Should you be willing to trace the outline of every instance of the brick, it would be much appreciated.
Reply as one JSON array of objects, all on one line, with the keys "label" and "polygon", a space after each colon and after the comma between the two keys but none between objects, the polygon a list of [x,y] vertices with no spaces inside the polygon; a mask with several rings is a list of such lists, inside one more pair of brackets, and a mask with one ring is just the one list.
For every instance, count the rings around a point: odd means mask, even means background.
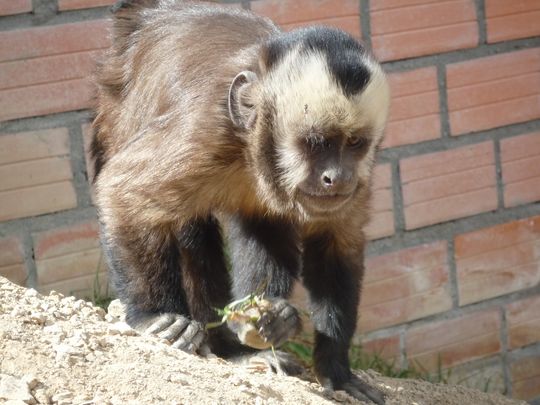
[{"label": "brick", "polygon": [[493,210],[497,208],[497,197],[494,152],[492,141],[458,148],[451,150],[427,154],[404,159],[400,163],[406,229],[415,229],[421,227]]},{"label": "brick", "polygon": [[506,0],[486,0],[485,6],[486,12],[487,35],[488,43],[496,42],[540,35],[540,24],[537,23],[540,21],[540,3],[536,0],[522,0],[515,2],[509,2]]},{"label": "brick", "polygon": [[54,183],[32,187],[0,192],[0,221],[4,221],[14,219],[33,216],[75,208],[77,205],[77,198],[72,181],[64,181],[62,182]]},{"label": "brick", "polygon": [[35,259],[40,260],[48,259],[60,256],[64,256],[83,251],[92,251],[99,248],[99,231],[98,224],[93,221],[89,221],[52,230],[32,234]]},{"label": "brick", "polygon": [[73,295],[79,298],[89,300],[98,292],[102,296],[109,296],[110,293],[108,275],[106,272],[101,272],[88,275],[68,279],[49,284],[38,286],[38,290],[43,294],[47,294],[53,290],[61,293],[65,295]]},{"label": "brick", "polygon": [[0,166],[0,192],[3,191],[11,190],[58,182],[65,180],[71,180],[73,177],[69,158],[63,157],[53,157],[44,159]]},{"label": "brick", "polygon": [[400,73],[393,73],[388,75],[392,98],[389,119],[383,144],[386,148],[425,141],[439,138],[441,133],[439,113],[440,109],[436,67],[429,67]]},{"label": "brick", "polygon": [[460,306],[517,291],[537,285],[540,281],[540,273],[538,269],[540,262],[538,247],[540,236],[540,216],[530,218],[503,224],[460,235],[455,238],[455,254]]},{"label": "brick", "polygon": [[[95,62],[101,52],[97,51],[85,51],[74,53],[20,60],[0,63],[0,90],[67,80],[84,78],[89,76],[95,70]],[[19,73],[24,71],[24,75]]]},{"label": "brick", "polygon": [[0,238],[0,276],[4,277],[17,284],[24,285],[27,277],[27,272],[24,260],[23,250],[21,241],[17,237]]},{"label": "brick", "polygon": [[503,365],[500,358],[491,358],[486,361],[482,360],[480,364],[477,362],[468,363],[454,367],[449,371],[448,380],[448,384],[453,385],[460,385],[479,390],[483,392],[492,393],[505,394],[506,390],[504,378]]},{"label": "brick", "polygon": [[0,16],[18,14],[30,12],[32,11],[32,0],[0,0]]},{"label": "brick", "polygon": [[21,118],[85,109],[90,107],[92,98],[94,94],[93,86],[88,79],[75,79],[58,82],[20,88],[10,89],[0,91],[0,121],[4,121]]},{"label": "brick", "polygon": [[434,0],[426,0],[422,1],[392,2],[381,5],[375,5],[371,10],[371,25],[372,43],[375,55],[382,61],[401,59],[450,51],[460,49],[475,47],[478,43],[478,28],[475,9],[474,0],[450,0],[442,2]]},{"label": "brick", "polygon": [[108,36],[107,29],[110,23],[106,20],[93,20],[81,22],[4,31],[0,31],[0,62],[33,58],[43,56],[47,56],[106,48],[110,43]]},{"label": "brick", "polygon": [[68,155],[70,151],[69,136],[67,128],[57,128],[53,129],[25,132],[10,134],[0,135],[0,165],[1,165],[51,157]]},{"label": "brick", "polygon": [[540,132],[537,132],[501,140],[501,153],[502,175],[504,190],[504,203],[506,207],[510,207],[540,200]]},{"label": "brick", "polygon": [[531,298],[521,300],[508,304],[506,310],[506,316],[508,328],[509,349],[513,349],[540,342],[540,314],[538,310],[540,307],[540,296],[536,296]]},{"label": "brick", "polygon": [[99,243],[98,226],[96,222],[90,221],[32,234],[39,288],[42,291],[55,290],[71,294],[78,291],[80,297],[82,292],[87,293],[92,290],[96,275],[99,274],[99,280],[106,285],[106,267]]},{"label": "brick", "polygon": [[286,30],[290,30],[296,28],[308,25],[325,25],[339,28],[348,32],[358,38],[361,36],[359,5],[357,0],[258,0],[251,2],[251,10],[260,15],[267,16]]},{"label": "brick", "polygon": [[534,354],[524,358],[522,358],[513,362],[511,366],[511,376],[513,397],[525,400],[530,400],[540,396],[540,354]]},{"label": "brick", "polygon": [[0,220],[7,220],[58,211],[65,209],[73,208],[78,204],[72,181],[73,176],[69,156],[69,136],[66,127],[46,130],[34,131],[0,136]]},{"label": "brick", "polygon": [[104,6],[109,6],[115,3],[117,0],[58,0],[58,8],[60,11],[69,10],[90,8]]},{"label": "brick", "polygon": [[485,358],[499,352],[501,348],[499,339],[500,319],[498,310],[489,310],[465,315],[458,318],[439,321],[416,327],[410,328],[406,333],[406,352],[409,362],[415,363],[429,371],[436,371],[439,365],[443,368],[453,367],[476,359]]},{"label": "brick", "polygon": [[368,238],[373,240],[394,234],[393,198],[392,193],[392,181],[391,168],[390,164],[385,164],[376,166],[373,176],[373,195],[371,203],[371,219],[365,230]]},{"label": "brick", "polygon": [[453,135],[458,135],[536,119],[540,117],[540,48],[526,50],[492,56],[469,61],[448,65],[447,70],[448,104],[451,131]]},{"label": "brick", "polygon": [[452,304],[449,289],[446,242],[436,242],[376,257],[366,259],[366,270],[360,306],[359,328],[362,333],[373,330],[414,320],[450,309]]},{"label": "brick", "polygon": [[393,335],[388,337],[382,338],[362,339],[360,344],[364,352],[371,354],[376,355],[386,360],[396,363],[400,360],[400,339],[399,335]]}]

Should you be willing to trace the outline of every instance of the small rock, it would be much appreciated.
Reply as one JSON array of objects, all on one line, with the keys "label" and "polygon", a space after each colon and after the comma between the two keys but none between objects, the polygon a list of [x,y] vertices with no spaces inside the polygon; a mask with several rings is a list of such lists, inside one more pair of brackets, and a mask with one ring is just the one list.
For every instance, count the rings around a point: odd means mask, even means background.
[{"label": "small rock", "polygon": [[120,335],[129,336],[133,336],[137,335],[137,332],[124,322],[118,322],[111,325],[109,325],[108,330],[109,334],[114,335],[118,334]]},{"label": "small rock", "polygon": [[20,401],[27,404],[35,404],[36,402],[30,391],[27,383],[21,379],[5,374],[0,374],[0,399],[9,400],[15,400]]},{"label": "small rock", "polygon": [[26,290],[24,294],[25,297],[34,297],[38,296],[38,292],[34,289],[32,288],[30,288]]},{"label": "small rock", "polygon": [[109,304],[107,312],[108,312],[108,317],[113,321],[117,320],[124,321],[125,319],[125,307],[121,302],[119,299],[115,299]]},{"label": "small rock", "polygon": [[51,399],[52,399],[53,402],[62,403],[68,403],[72,400],[74,396],[73,393],[72,393],[68,391],[63,391],[65,392],[58,393],[53,395]]},{"label": "small rock", "polygon": [[62,362],[66,361],[70,364],[75,363],[77,357],[84,355],[81,351],[67,344],[62,343],[54,346],[53,345],[53,349],[56,353],[55,360],[58,362]]},{"label": "small rock", "polygon": [[47,404],[47,405],[51,403],[51,397],[45,389],[41,388],[35,390],[34,395],[35,398],[39,404]]},{"label": "small rock", "polygon": [[39,384],[39,380],[32,374],[26,374],[22,377],[22,381],[24,381],[28,386],[30,390],[32,390]]},{"label": "small rock", "polygon": [[30,316],[30,320],[34,323],[38,324],[39,325],[43,325],[46,323],[47,319],[47,318],[44,314],[36,312],[32,312]]}]

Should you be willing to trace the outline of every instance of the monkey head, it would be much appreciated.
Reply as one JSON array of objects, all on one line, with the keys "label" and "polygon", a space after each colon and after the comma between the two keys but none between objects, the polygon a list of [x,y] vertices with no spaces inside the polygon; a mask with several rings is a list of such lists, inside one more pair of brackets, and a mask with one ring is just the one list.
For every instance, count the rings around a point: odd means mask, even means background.
[{"label": "monkey head", "polygon": [[258,73],[247,71],[239,73],[231,84],[229,94],[229,113],[232,121],[246,139],[246,158],[256,174],[260,196],[275,211],[297,212],[308,218],[327,217],[333,213],[346,211],[346,207],[364,190],[368,189],[375,151],[381,140],[388,113],[389,93],[387,82],[381,68],[359,43],[346,33],[335,29],[315,27],[282,34],[263,45],[260,56]]}]

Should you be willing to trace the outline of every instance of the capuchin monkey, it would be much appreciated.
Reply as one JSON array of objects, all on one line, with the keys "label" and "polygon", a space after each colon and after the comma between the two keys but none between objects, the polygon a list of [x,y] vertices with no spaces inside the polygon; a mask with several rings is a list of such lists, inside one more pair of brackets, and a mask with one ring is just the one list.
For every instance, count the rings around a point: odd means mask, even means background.
[{"label": "capuchin monkey", "polygon": [[[314,368],[318,381],[328,389],[343,389],[357,398],[383,403],[383,394],[350,372],[348,349],[355,329],[363,271],[364,227],[368,221],[371,177],[376,149],[381,142],[389,105],[389,89],[380,66],[358,41],[343,31],[325,27],[302,28],[285,34],[270,21],[244,10],[213,4],[167,0],[134,0],[118,3],[114,15],[112,45],[97,70],[98,92],[92,147],[95,193],[101,228],[101,236],[116,293],[127,308],[127,321],[133,328],[168,339],[174,347],[197,354],[204,348],[227,358],[250,351],[226,325],[206,331],[204,325],[217,319],[215,308],[251,294],[263,294],[273,306],[258,324],[260,334],[276,347],[300,331],[299,312],[286,301],[296,280],[301,279],[310,297],[310,314],[315,329]],[[226,269],[225,244],[232,270]]]}]

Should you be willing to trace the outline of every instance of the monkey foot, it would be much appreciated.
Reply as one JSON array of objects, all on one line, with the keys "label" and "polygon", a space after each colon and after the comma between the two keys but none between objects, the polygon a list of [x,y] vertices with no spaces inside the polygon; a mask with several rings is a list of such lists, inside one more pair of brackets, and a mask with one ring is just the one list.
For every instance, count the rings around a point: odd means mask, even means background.
[{"label": "monkey foot", "polygon": [[357,376],[353,375],[349,381],[342,385],[342,389],[346,391],[350,395],[359,400],[367,402],[372,402],[378,405],[385,405],[385,394],[378,389],[370,385]]},{"label": "monkey foot", "polygon": [[171,346],[190,353],[196,353],[205,339],[206,334],[204,326],[199,322],[191,320],[184,315],[172,313],[163,313],[165,314],[154,315],[144,323],[143,332],[145,334],[156,335],[171,342]]},{"label": "monkey foot", "polygon": [[294,356],[288,353],[281,351],[264,350],[264,351],[236,356],[229,359],[233,363],[241,365],[246,365],[249,369],[254,370],[268,371],[273,372],[279,375],[286,375],[293,376],[301,374],[304,370],[302,366],[297,361]]}]

